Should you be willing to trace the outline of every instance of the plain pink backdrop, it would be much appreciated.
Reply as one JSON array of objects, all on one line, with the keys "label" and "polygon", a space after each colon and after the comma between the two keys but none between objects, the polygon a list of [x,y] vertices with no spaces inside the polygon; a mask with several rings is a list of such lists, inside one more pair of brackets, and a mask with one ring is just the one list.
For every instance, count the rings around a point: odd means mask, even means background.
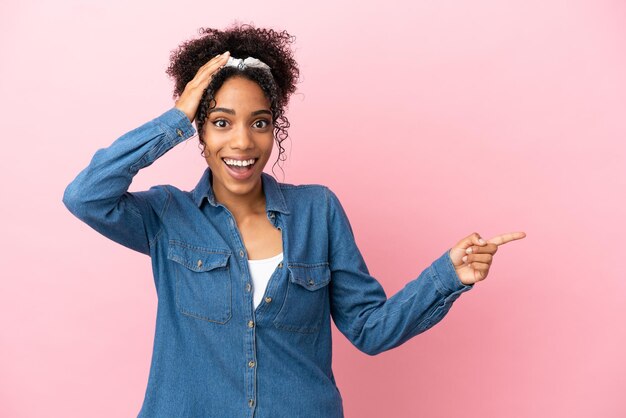
[{"label": "plain pink backdrop", "polygon": [[[348,213],[360,248],[371,271],[391,296],[457,241],[475,231],[488,238],[504,232],[525,231],[528,237],[500,247],[487,279],[460,298],[440,324],[397,348],[372,358],[358,351],[334,328],[334,369],[347,417],[569,417],[626,417],[626,325],[626,278],[624,274],[626,162],[626,6],[622,0],[554,1],[519,0],[363,2],[282,2],[26,1],[0,3],[0,78],[2,153],[0,324],[0,417],[133,417],[139,412],[148,376],[157,301],[148,259],[104,238],[73,217],[61,204],[63,189],[88,162],[95,151],[173,106],[171,81],[165,75],[170,51],[204,26],[223,28],[234,21],[287,30],[296,37],[295,52],[303,76],[287,112],[291,123],[284,174],[275,169],[279,182],[326,184],[336,191]],[[138,174],[131,191],[166,182],[188,190],[195,184],[205,166],[193,137]]]}]

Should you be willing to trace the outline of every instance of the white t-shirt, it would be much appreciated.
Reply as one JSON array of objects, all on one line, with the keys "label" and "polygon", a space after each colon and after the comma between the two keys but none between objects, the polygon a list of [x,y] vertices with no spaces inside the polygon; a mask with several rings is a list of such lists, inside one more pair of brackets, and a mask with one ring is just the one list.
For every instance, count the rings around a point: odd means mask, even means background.
[{"label": "white t-shirt", "polygon": [[253,283],[253,294],[254,310],[259,305],[263,297],[270,278],[277,266],[283,260],[283,251],[277,255],[269,258],[252,260],[248,260],[248,263]]}]

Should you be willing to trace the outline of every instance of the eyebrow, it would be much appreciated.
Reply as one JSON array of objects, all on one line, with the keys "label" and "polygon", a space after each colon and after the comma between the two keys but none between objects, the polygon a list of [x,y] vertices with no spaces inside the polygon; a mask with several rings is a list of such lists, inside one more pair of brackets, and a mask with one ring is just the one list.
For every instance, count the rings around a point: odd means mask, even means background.
[{"label": "eyebrow", "polygon": [[[236,113],[234,109],[225,108],[221,107],[217,107],[212,109],[207,113],[210,114],[214,112],[221,112],[228,113],[233,115],[237,114]],[[271,117],[272,113],[269,110],[265,109],[260,109],[262,110],[257,110],[253,112],[251,112],[250,116],[255,116],[259,114],[269,114]]]}]

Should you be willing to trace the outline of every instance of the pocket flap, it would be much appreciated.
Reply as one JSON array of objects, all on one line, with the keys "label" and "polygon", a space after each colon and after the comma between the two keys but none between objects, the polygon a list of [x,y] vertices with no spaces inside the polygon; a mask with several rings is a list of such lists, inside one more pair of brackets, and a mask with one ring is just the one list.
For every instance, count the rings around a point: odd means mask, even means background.
[{"label": "pocket flap", "polygon": [[290,272],[290,278],[291,282],[298,284],[308,290],[316,290],[328,284],[331,278],[331,272],[328,263],[305,264],[299,263],[289,263],[288,268]]},{"label": "pocket flap", "polygon": [[224,267],[228,265],[228,259],[230,255],[230,251],[226,250],[214,249],[206,248],[175,241],[170,241],[168,249],[168,259],[178,263],[191,270],[197,272],[202,272],[211,270],[220,267]]}]

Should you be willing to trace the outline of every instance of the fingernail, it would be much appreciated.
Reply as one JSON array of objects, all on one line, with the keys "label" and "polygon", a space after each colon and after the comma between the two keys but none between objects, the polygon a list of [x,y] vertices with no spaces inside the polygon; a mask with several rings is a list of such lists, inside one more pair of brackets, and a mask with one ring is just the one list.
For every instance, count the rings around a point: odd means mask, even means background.
[{"label": "fingernail", "polygon": [[485,242],[482,238],[477,241],[481,244],[485,244]]},{"label": "fingernail", "polygon": [[462,261],[465,262],[467,261],[467,256],[463,256],[465,257],[462,257]]},{"label": "fingernail", "polygon": [[471,254],[472,252],[472,247],[470,247],[466,249],[466,254]]}]

